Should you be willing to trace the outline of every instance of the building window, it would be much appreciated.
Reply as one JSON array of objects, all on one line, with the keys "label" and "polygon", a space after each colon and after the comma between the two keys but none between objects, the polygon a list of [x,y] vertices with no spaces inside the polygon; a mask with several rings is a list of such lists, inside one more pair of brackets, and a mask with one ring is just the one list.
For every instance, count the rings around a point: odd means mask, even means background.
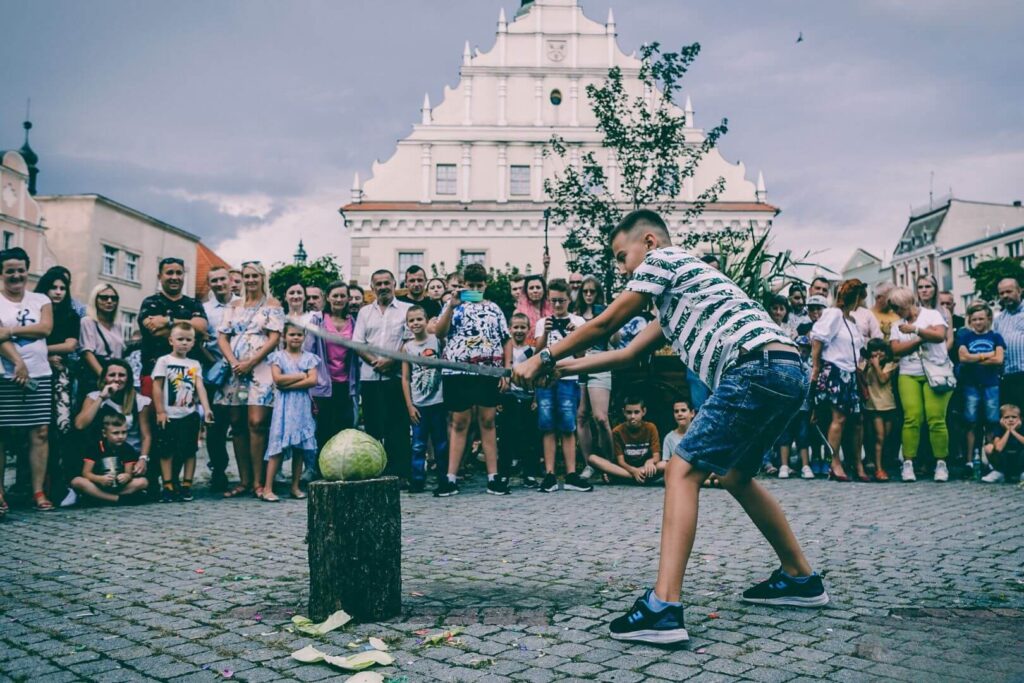
[{"label": "building window", "polygon": [[115,277],[117,273],[116,268],[119,250],[113,247],[104,245],[103,249],[102,274],[108,276]]},{"label": "building window", "polygon": [[137,313],[121,311],[122,327],[125,343],[130,343],[132,335],[137,331]]},{"label": "building window", "polygon": [[512,165],[510,172],[510,195],[531,195],[531,190],[530,175],[531,169],[529,165]]},{"label": "building window", "polygon": [[398,277],[403,277],[407,269],[414,265],[423,266],[424,260],[424,252],[420,251],[400,251],[398,254]]},{"label": "building window", "polygon": [[139,280],[138,273],[138,265],[139,257],[138,255],[125,252],[124,269],[123,279],[135,282]]},{"label": "building window", "polygon": [[974,255],[966,255],[968,256],[961,257],[960,260],[963,275],[968,275],[974,266]]},{"label": "building window", "polygon": [[14,232],[4,230],[3,233],[3,244],[2,248],[6,250],[12,248],[14,245]]},{"label": "building window", "polygon": [[1019,258],[1021,255],[1022,241],[1018,240],[1007,244],[1006,247],[1006,253],[1008,257],[1015,258]]},{"label": "building window", "polygon": [[486,251],[466,250],[461,250],[460,255],[460,262],[463,267],[472,263],[476,263],[482,265],[486,265]]},{"label": "building window", "polygon": [[437,164],[436,169],[436,193],[439,195],[455,195],[457,192],[457,170],[455,164]]},{"label": "building window", "polygon": [[550,101],[552,105],[557,106],[561,105],[562,99],[562,94],[560,90],[555,89],[550,92]]},{"label": "building window", "polygon": [[975,293],[970,293],[962,295],[963,303],[965,309],[971,305],[974,301],[975,297]]}]

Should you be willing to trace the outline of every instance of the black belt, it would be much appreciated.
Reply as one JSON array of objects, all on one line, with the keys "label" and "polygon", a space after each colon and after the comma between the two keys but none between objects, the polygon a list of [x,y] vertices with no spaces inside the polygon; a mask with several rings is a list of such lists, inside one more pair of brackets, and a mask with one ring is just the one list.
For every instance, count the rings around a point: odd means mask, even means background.
[{"label": "black belt", "polygon": [[795,361],[799,362],[801,358],[800,354],[796,351],[770,350],[768,352],[755,350],[744,353],[738,357],[734,367],[753,362],[760,362],[767,356],[767,360],[780,360]]}]

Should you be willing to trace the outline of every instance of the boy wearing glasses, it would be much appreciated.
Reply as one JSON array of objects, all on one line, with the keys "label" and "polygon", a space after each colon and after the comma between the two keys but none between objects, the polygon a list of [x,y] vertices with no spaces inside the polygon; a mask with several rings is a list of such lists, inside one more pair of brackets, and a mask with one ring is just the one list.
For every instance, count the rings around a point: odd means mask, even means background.
[{"label": "boy wearing glasses", "polygon": [[[560,488],[555,474],[556,435],[560,435],[566,470],[564,489],[587,492],[594,488],[576,472],[576,416],[580,400],[580,388],[577,374],[565,374],[547,386],[536,388],[536,398],[538,409],[538,427],[542,434],[545,470],[545,475],[539,487],[540,492],[554,492]],[[553,310],[553,315],[539,319],[534,332],[538,352],[556,344],[586,322],[582,317],[568,312],[571,297],[569,284],[563,279],[553,279],[548,284],[548,298]]]}]

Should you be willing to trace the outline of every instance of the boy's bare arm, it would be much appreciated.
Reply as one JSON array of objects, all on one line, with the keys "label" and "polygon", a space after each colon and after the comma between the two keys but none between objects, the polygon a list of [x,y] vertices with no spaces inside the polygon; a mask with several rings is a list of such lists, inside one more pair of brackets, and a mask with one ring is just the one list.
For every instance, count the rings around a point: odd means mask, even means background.
[{"label": "boy's bare arm", "polygon": [[655,321],[650,323],[630,343],[626,348],[603,352],[587,356],[568,358],[560,360],[556,367],[561,374],[589,373],[607,370],[612,370],[632,365],[641,357],[655,350],[665,342],[659,322]]}]

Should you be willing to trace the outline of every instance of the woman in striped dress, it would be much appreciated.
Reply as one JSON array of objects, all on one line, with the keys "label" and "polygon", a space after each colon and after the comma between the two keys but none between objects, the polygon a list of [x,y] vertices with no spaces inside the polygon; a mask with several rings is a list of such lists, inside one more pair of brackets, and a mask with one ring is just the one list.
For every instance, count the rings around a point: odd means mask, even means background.
[{"label": "woman in striped dress", "polygon": [[[52,414],[52,394],[51,369],[47,356],[47,337],[53,329],[52,305],[48,295],[26,291],[30,261],[26,252],[18,246],[0,252],[0,352],[2,356],[2,375],[0,379],[0,472],[5,471],[4,440],[11,428],[29,428],[31,479],[35,509],[41,511],[54,509],[43,490],[48,458],[48,429]],[[7,505],[0,491],[0,516],[6,513]]]}]

